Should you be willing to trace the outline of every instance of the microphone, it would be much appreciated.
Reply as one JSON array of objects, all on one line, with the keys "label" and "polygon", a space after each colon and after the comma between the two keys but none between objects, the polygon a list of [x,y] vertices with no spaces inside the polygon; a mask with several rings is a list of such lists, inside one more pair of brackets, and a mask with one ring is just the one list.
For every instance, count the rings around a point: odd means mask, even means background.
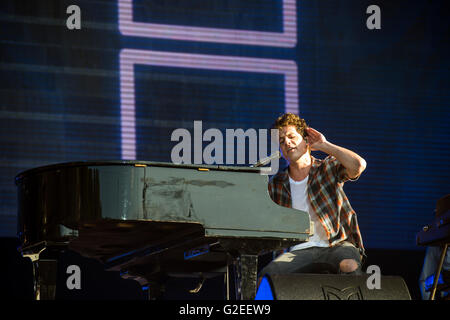
[{"label": "microphone", "polygon": [[265,165],[269,163],[273,160],[278,159],[282,156],[281,155],[280,151],[277,151],[273,153],[273,154],[268,157],[264,158],[260,160],[254,164],[249,167],[260,167]]}]

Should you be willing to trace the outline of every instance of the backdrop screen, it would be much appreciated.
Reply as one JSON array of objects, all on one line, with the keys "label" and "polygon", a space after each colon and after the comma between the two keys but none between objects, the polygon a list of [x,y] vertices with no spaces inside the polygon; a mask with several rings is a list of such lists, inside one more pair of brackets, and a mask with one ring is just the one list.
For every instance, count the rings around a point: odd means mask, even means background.
[{"label": "backdrop screen", "polygon": [[[17,199],[14,177],[23,170],[44,165],[81,160],[107,160],[130,159],[171,162],[171,151],[178,142],[171,140],[171,134],[179,127],[193,132],[195,121],[202,121],[202,129],[268,129],[276,117],[287,111],[297,113],[331,142],[355,151],[367,160],[368,167],[358,181],[346,183],[344,188],[357,215],[366,248],[419,249],[415,242],[416,233],[433,219],[436,200],[450,192],[449,106],[450,32],[444,1],[379,1],[381,29],[368,29],[371,13],[366,11],[373,1],[293,0],[188,0],[184,1],[132,0],[80,0],[12,1],[0,2],[0,141],[0,237],[15,237],[17,228]],[[326,154],[315,152],[314,157],[325,158]]]}]

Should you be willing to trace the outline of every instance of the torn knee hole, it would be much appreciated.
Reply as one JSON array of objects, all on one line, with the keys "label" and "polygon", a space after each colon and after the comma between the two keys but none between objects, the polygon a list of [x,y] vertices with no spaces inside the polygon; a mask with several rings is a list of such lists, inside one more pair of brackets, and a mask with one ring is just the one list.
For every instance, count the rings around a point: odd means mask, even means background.
[{"label": "torn knee hole", "polygon": [[339,265],[341,272],[348,273],[356,271],[358,268],[358,264],[355,260],[351,259],[344,259],[346,260],[342,260]]}]

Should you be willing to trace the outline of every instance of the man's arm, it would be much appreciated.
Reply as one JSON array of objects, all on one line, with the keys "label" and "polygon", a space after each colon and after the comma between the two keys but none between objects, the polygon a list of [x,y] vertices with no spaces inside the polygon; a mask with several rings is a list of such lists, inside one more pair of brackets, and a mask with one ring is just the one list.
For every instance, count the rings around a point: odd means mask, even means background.
[{"label": "man's arm", "polygon": [[316,150],[321,151],[335,157],[346,169],[346,172],[349,179],[353,179],[359,176],[365,169],[367,164],[365,160],[357,154],[352,151],[342,147],[333,144],[327,141],[323,134],[312,128],[307,128],[306,131],[308,135],[307,142],[311,148],[312,151]]}]

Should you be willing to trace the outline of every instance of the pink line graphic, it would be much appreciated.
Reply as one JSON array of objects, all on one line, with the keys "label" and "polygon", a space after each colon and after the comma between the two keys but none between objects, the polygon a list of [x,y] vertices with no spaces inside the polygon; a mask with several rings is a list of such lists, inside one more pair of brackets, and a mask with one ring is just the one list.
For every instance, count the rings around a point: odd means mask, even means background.
[{"label": "pink line graphic", "polygon": [[220,70],[276,74],[280,74],[284,75],[285,88],[285,111],[288,112],[298,113],[298,104],[297,66],[294,61],[284,60],[210,55],[166,52],[158,51],[127,49],[122,49],[120,56],[120,87],[121,109],[121,157],[125,160],[136,160],[136,134],[134,68],[135,64],[181,68],[192,68],[214,70]]},{"label": "pink line graphic", "polygon": [[132,36],[178,40],[240,44],[264,46],[283,47],[294,48],[297,43],[297,27],[296,0],[283,0],[283,32],[263,32],[257,31],[216,28],[194,27],[178,25],[171,25],[152,23],[133,22],[133,0],[118,0],[119,18],[119,29],[122,34],[128,36]]}]

